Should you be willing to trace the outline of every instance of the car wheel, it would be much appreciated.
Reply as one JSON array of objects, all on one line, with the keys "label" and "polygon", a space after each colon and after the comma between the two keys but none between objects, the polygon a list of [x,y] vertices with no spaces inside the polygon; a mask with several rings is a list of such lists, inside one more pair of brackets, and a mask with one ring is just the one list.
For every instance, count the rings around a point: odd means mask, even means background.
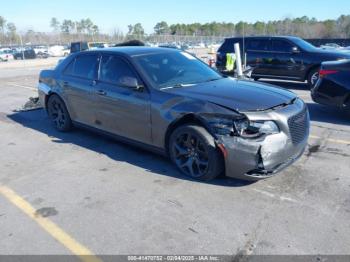
[{"label": "car wheel", "polygon": [[212,180],[223,172],[224,168],[224,164],[222,156],[215,144],[214,139],[203,127],[192,125],[183,125],[174,130],[170,137],[169,144],[169,154],[172,161],[178,168],[183,173],[195,179],[206,181]]},{"label": "car wheel", "polygon": [[62,99],[60,98],[56,95],[51,95],[47,103],[47,108],[48,114],[53,123],[55,128],[61,132],[65,132],[71,130],[72,126],[72,122],[70,116],[66,107]]},{"label": "car wheel", "polygon": [[311,70],[308,76],[308,84],[311,90],[315,86],[319,78],[319,68],[316,68]]}]

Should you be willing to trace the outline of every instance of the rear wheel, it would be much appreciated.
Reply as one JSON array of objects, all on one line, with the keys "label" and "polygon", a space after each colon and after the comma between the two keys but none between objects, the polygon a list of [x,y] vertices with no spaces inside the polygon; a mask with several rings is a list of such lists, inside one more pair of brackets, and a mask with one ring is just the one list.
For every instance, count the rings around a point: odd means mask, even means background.
[{"label": "rear wheel", "polygon": [[309,72],[308,79],[308,84],[311,90],[315,86],[319,78],[319,68],[315,68],[313,69]]},{"label": "rear wheel", "polygon": [[72,122],[70,116],[66,107],[63,101],[59,96],[55,95],[51,95],[47,103],[47,108],[48,114],[53,123],[54,127],[58,130],[62,132],[66,132],[72,129]]},{"label": "rear wheel", "polygon": [[192,125],[185,125],[177,128],[171,135],[169,142],[169,151],[171,160],[172,160],[181,172],[195,179],[206,181],[212,180],[223,172],[224,166],[222,156],[219,150],[216,146],[213,137],[203,127]]}]

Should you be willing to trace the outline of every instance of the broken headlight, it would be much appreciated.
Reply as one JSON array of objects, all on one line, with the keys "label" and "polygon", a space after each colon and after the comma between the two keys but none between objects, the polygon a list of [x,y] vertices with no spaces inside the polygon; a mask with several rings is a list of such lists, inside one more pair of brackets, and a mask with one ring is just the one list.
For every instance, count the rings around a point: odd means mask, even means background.
[{"label": "broken headlight", "polygon": [[248,119],[244,119],[240,120],[234,121],[235,133],[244,138],[256,138],[261,136],[264,135],[276,134],[280,132],[279,128],[275,122],[270,120],[266,121],[250,121]]},{"label": "broken headlight", "polygon": [[229,118],[212,118],[211,120],[210,118],[209,124],[215,134],[220,135],[233,135],[234,133],[233,120]]}]

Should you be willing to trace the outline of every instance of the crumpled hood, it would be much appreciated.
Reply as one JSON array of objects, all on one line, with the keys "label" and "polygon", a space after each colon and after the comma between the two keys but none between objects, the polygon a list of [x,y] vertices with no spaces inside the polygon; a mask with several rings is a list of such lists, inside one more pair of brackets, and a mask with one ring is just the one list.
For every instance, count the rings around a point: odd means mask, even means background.
[{"label": "crumpled hood", "polygon": [[164,89],[163,91],[177,94],[183,96],[210,102],[238,111],[244,112],[245,111],[259,111],[269,109],[284,104],[290,103],[297,95],[285,89],[266,84],[244,80],[239,80],[231,78],[224,78],[213,82],[202,83],[191,86],[189,86],[178,88]]}]

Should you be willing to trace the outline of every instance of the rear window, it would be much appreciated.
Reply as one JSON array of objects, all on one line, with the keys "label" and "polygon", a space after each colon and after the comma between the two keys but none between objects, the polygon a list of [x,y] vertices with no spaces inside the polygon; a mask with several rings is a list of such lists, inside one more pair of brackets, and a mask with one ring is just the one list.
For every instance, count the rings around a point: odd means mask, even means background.
[{"label": "rear window", "polygon": [[82,55],[77,57],[67,66],[67,67],[64,72],[64,74],[88,79],[92,79],[96,78],[96,74],[97,70],[96,71],[97,65],[97,55]]},{"label": "rear window", "polygon": [[269,51],[269,40],[265,39],[250,39],[247,44],[247,50],[254,51]]},{"label": "rear window", "polygon": [[243,43],[242,39],[237,38],[235,39],[226,39],[222,45],[219,49],[218,51],[222,53],[234,53],[234,45],[235,43],[239,43],[240,45],[241,51],[243,47],[242,41]]},{"label": "rear window", "polygon": [[85,42],[74,42],[76,43],[71,43],[71,53],[73,53],[83,51],[89,49],[87,43]]}]

